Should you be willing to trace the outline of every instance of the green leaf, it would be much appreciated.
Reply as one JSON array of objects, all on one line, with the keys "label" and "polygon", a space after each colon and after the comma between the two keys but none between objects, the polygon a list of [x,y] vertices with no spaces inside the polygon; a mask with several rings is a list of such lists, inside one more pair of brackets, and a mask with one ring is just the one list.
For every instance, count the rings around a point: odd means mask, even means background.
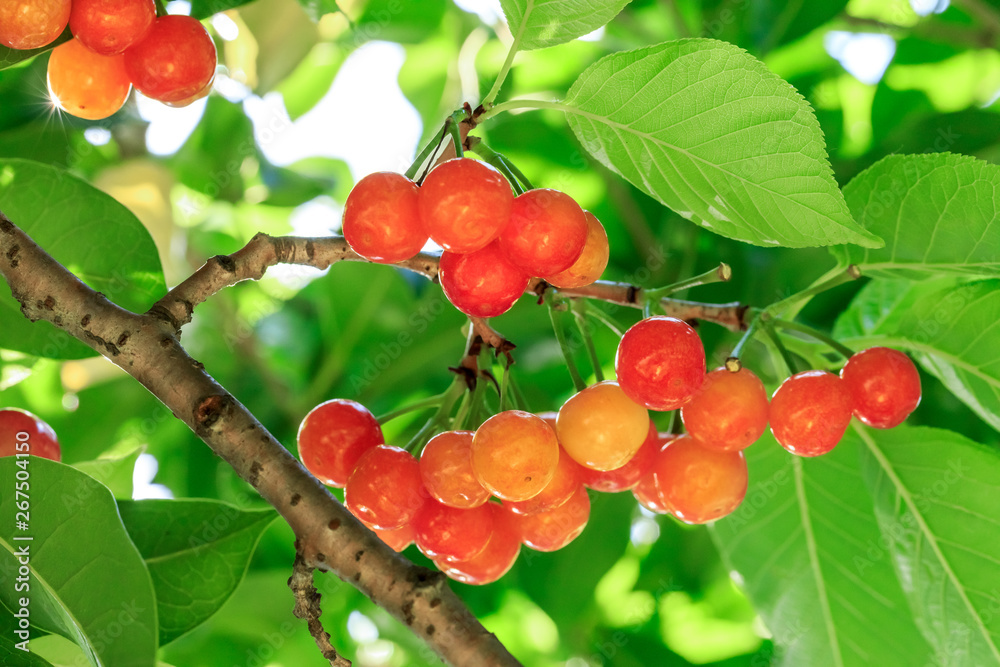
[{"label": "green leaf", "polygon": [[710,39],[686,39],[607,56],[584,71],[571,88],[563,108],[578,139],[593,156],[636,186],[689,220],[722,235],[757,245],[799,247],[852,243],[873,247],[881,247],[881,239],[854,223],[829,166],[822,131],[808,103],[784,80],[770,72],[763,64],[736,46]]},{"label": "green leaf", "polygon": [[631,0],[501,0],[500,3],[515,41],[516,48],[520,50],[530,50],[564,43],[587,34],[605,25],[617,16]]},{"label": "green leaf", "polygon": [[1000,199],[1000,167],[972,157],[942,153],[934,154],[888,156],[854,178],[844,189],[844,194],[855,220],[869,231],[882,237],[887,244],[882,248],[874,249],[847,246],[833,249],[834,254],[844,263],[858,264],[866,276],[921,278],[939,274],[993,277],[1000,275],[1000,219],[997,215]]},{"label": "green leaf", "polygon": [[198,19],[206,19],[217,13],[245,5],[254,0],[191,0],[191,16]]},{"label": "green leaf", "polygon": [[161,644],[166,644],[202,623],[215,613],[230,596],[244,577],[251,557],[262,534],[278,515],[273,510],[245,511],[221,502],[202,500],[145,500],[141,501],[119,501],[119,508],[124,524],[147,564],[156,590]]},{"label": "green leaf", "polygon": [[31,653],[26,652],[16,647],[17,642],[7,636],[0,636],[0,664],[23,667],[52,667],[51,663],[40,657]]},{"label": "green leaf", "polygon": [[[165,282],[157,250],[149,233],[135,215],[108,195],[63,170],[28,160],[18,159],[0,159],[0,210],[46,251],[84,282],[122,307],[135,312],[144,312],[166,291]],[[0,277],[0,316],[5,324],[0,330],[0,347],[21,351],[36,356],[60,359],[72,359],[94,356],[95,352],[47,322],[32,323],[23,317],[4,280]]]},{"label": "green leaf", "polygon": [[736,512],[713,525],[712,533],[726,562],[741,576],[747,593],[783,653],[782,665],[808,665],[815,667],[857,665],[924,665],[930,650],[908,613],[908,604],[888,558],[869,559],[859,566],[881,539],[870,495],[866,491],[856,441],[845,439],[831,452],[814,460],[790,455],[767,433],[746,452],[751,482],[744,502]]},{"label": "green leaf", "polygon": [[108,487],[116,499],[123,500],[131,500],[133,491],[133,475],[136,462],[146,447],[139,447],[130,453],[119,457],[104,457],[89,461],[84,461],[72,464],[74,468],[81,471]]},{"label": "green leaf", "polygon": [[[45,459],[4,457],[0,462],[0,476],[8,490],[17,478],[28,476],[28,530],[15,530],[15,503],[26,499],[9,492],[0,497],[0,568],[9,572],[18,571],[18,554],[29,551],[31,624],[67,637],[82,647],[94,667],[153,667],[157,643],[155,599],[152,582],[141,557],[124,530],[112,494],[100,483],[71,467]],[[0,598],[8,609],[19,609],[18,598],[27,593],[15,593],[14,587],[0,587]],[[15,539],[19,537],[32,537],[30,541]]]},{"label": "green leaf", "polygon": [[861,347],[883,345],[907,350],[924,369],[936,377],[984,420],[1000,431],[1000,359],[996,352],[1000,347],[1000,280],[988,280],[958,285],[945,279],[911,284],[904,281],[874,281],[856,296],[849,309],[842,314],[833,333],[850,346]]},{"label": "green leaf", "polygon": [[915,619],[934,648],[938,664],[971,665],[994,665],[1000,663],[1000,590],[996,573],[1000,558],[1000,495],[1000,452],[971,441],[958,434],[941,429],[902,427],[882,432],[857,426],[853,438],[861,442],[867,480],[875,499],[876,514],[883,536],[878,557],[893,563],[910,602]]}]

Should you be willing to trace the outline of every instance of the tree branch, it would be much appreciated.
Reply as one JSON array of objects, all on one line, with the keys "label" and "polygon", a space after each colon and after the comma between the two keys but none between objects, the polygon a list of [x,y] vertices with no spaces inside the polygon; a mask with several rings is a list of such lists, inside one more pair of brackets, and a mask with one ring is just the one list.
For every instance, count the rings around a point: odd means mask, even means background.
[{"label": "tree branch", "polygon": [[121,309],[72,275],[0,212],[0,271],[30,321],[47,320],[90,346],[134,377],[184,422],[285,518],[298,539],[298,549],[309,567],[336,573],[410,628],[447,663],[459,666],[511,666],[520,664],[493,635],[485,629],[446,584],[445,575],[416,566],[394,552],[348,512],[274,437],[182,348],[175,333],[182,322],[189,320],[193,305],[219,289],[267,268],[281,258],[310,259],[303,240],[256,240],[232,266],[222,259],[209,263],[181,285],[146,316]]}]

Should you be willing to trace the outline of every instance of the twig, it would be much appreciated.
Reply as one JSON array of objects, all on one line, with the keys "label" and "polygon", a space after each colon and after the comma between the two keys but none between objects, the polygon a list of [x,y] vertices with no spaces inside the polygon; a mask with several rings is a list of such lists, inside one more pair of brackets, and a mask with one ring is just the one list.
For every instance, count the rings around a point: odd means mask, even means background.
[{"label": "twig", "polygon": [[352,662],[338,653],[331,643],[329,634],[324,629],[320,620],[321,612],[321,596],[314,584],[313,577],[313,569],[307,565],[301,553],[296,552],[292,574],[288,581],[288,586],[293,592],[296,599],[293,614],[298,618],[307,621],[308,628],[324,658],[328,660],[332,667],[352,667]]}]

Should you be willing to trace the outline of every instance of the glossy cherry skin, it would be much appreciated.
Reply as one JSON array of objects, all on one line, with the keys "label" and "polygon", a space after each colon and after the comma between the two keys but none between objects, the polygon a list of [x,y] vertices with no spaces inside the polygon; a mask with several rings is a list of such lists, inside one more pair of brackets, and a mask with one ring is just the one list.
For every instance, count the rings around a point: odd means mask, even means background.
[{"label": "glossy cherry skin", "polygon": [[621,388],[632,400],[650,409],[661,411],[675,410],[685,404],[700,388],[706,373],[706,364],[704,348],[698,335],[690,325],[676,318],[661,316],[654,316],[640,321],[627,330],[620,341],[616,357],[616,373]]},{"label": "glossy cherry skin", "polygon": [[125,68],[135,88],[148,97],[165,103],[176,102],[190,98],[200,92],[214,79],[217,62],[217,54],[215,46],[207,31],[197,19],[182,15],[165,15],[157,18],[143,39],[125,51]]},{"label": "glossy cherry skin", "polygon": [[742,451],[722,451],[705,448],[689,436],[682,435],[663,447],[655,458],[651,469],[661,504],[669,509],[672,514],[686,523],[701,524],[716,520],[729,514],[739,506],[745,496],[748,485],[747,465]]},{"label": "glossy cherry skin", "polygon": [[580,466],[581,478],[585,486],[596,491],[608,493],[614,493],[632,489],[649,469],[655,455],[663,445],[654,424],[650,421],[646,438],[636,453],[625,465],[618,468],[606,471],[599,471]]},{"label": "glossy cherry skin", "polygon": [[75,38],[91,50],[102,55],[113,55],[122,53],[133,44],[143,39],[153,24],[156,17],[156,8],[154,0],[73,0],[69,24]]},{"label": "glossy cherry skin", "polygon": [[517,514],[532,514],[552,509],[568,501],[581,485],[581,472],[583,468],[578,464],[560,446],[558,462],[553,476],[549,483],[535,496],[527,500],[518,502],[508,501],[505,505],[513,512]]},{"label": "glossy cherry skin", "polygon": [[412,523],[407,523],[398,528],[390,530],[381,530],[370,527],[380,539],[397,552],[401,552],[414,542],[415,536],[415,531]]},{"label": "glossy cherry skin", "polygon": [[28,454],[56,461],[61,461],[61,448],[54,430],[45,422],[30,412],[16,408],[0,408],[0,456],[11,456],[17,454]]},{"label": "glossy cherry skin", "polygon": [[435,559],[435,564],[449,577],[460,582],[473,585],[483,585],[496,581],[509,571],[516,561],[520,552],[521,542],[512,516],[499,503],[488,503],[487,507],[493,512],[493,530],[491,536],[484,549],[476,556],[471,559],[462,561]]},{"label": "glossy cherry skin", "polygon": [[422,479],[427,490],[436,499],[446,505],[458,508],[469,508],[481,506],[490,498],[490,492],[477,480],[472,464],[472,444],[474,435],[473,431],[447,431],[434,436],[423,449],[420,458],[420,466]]},{"label": "glossy cherry skin", "polygon": [[509,183],[496,169],[482,161],[462,157],[447,161],[434,168],[422,183],[419,200],[420,219],[425,233],[446,251],[459,254],[474,252],[483,248],[494,240],[508,223],[514,198]]},{"label": "glossy cherry skin", "polygon": [[570,499],[561,505],[547,511],[526,515],[514,515],[521,540],[524,544],[537,551],[550,552],[563,548],[581,534],[589,520],[590,508],[590,500],[585,488],[580,486]]},{"label": "glossy cherry skin", "polygon": [[473,439],[472,452],[473,468],[481,484],[499,498],[511,501],[525,501],[539,494],[554,476],[559,457],[559,444],[551,427],[536,415],[518,410],[508,410],[488,418],[477,430]]},{"label": "glossy cherry skin", "polygon": [[569,269],[582,253],[587,237],[587,222],[582,209],[569,195],[555,190],[542,188],[528,191],[515,198],[511,212],[510,221],[499,237],[499,243],[510,260],[531,276],[553,275]]},{"label": "glossy cherry skin", "polygon": [[52,49],[49,57],[47,79],[50,97],[59,108],[76,117],[92,120],[107,118],[119,110],[128,98],[131,85],[125,70],[123,55],[105,56],[92,52],[75,38]]},{"label": "glossy cherry skin", "polygon": [[788,451],[801,456],[818,456],[830,451],[841,439],[850,422],[853,406],[850,393],[841,378],[826,371],[813,370],[795,374],[784,381],[773,394],[770,407],[770,427],[777,441]]},{"label": "glossy cherry skin", "polygon": [[557,420],[557,431],[560,443],[568,454],[580,465],[596,470],[613,470],[626,464],[640,448],[645,440],[649,429],[649,418],[646,410],[626,396],[616,382],[604,381],[590,386],[568,399],[560,409]]},{"label": "glossy cherry skin", "polygon": [[907,355],[894,349],[883,347],[873,347],[854,354],[841,370],[840,376],[852,399],[854,415],[865,424],[880,429],[892,428],[902,423],[919,405],[921,397],[921,384],[918,370]]},{"label": "glossy cherry skin", "polygon": [[764,385],[754,373],[746,368],[732,372],[723,367],[714,370],[707,374],[700,389],[681,409],[681,417],[689,434],[703,446],[724,451],[736,451],[744,449],[754,443],[767,428],[769,413],[769,403]]},{"label": "glossy cherry skin", "polygon": [[345,506],[356,516],[370,526],[382,530],[393,530],[411,522],[421,508],[428,495],[422,485],[418,462],[411,454],[397,447],[380,446],[369,450],[360,458],[345,487]]},{"label": "glossy cherry skin", "polygon": [[0,4],[0,44],[18,50],[28,50],[42,47],[52,42],[63,32],[70,18],[71,0],[3,0]]},{"label": "glossy cherry skin", "polygon": [[472,317],[495,317],[508,311],[527,288],[530,276],[510,262],[495,241],[481,249],[467,254],[443,252],[439,266],[439,278],[443,291],[451,303],[460,311]]},{"label": "glossy cherry skin", "polygon": [[375,172],[364,177],[352,189],[345,204],[342,223],[344,237],[353,250],[370,261],[381,263],[395,263],[411,258],[419,252],[428,239],[420,223],[417,206],[419,189],[415,183],[405,176],[392,172]]},{"label": "glossy cherry skin", "polygon": [[590,211],[584,211],[587,224],[587,235],[584,247],[578,259],[568,268],[556,274],[544,277],[545,281],[558,288],[568,289],[589,285],[601,277],[609,261],[609,244],[606,231],[597,218]]},{"label": "glossy cherry skin", "polygon": [[384,437],[380,426],[370,411],[359,403],[346,399],[332,399],[317,406],[307,414],[300,425],[297,437],[299,455],[306,468],[324,484],[340,488],[345,486],[359,459],[369,450],[384,443]]}]

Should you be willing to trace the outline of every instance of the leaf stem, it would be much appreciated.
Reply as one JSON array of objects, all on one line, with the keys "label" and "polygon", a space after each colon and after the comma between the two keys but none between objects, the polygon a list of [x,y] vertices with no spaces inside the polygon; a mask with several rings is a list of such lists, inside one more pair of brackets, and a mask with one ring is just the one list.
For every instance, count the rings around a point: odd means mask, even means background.
[{"label": "leaf stem", "polygon": [[600,382],[604,381],[604,376],[603,369],[590,333],[586,318],[588,307],[587,302],[579,299],[573,299],[570,304],[571,310],[575,318],[576,324],[586,347],[594,373],[596,381]]},{"label": "leaf stem", "polygon": [[501,113],[521,109],[552,109],[567,112],[577,111],[574,108],[562,102],[554,101],[527,99],[525,98],[518,98],[494,106],[489,109],[479,117],[480,123]]},{"label": "leaf stem", "polygon": [[773,325],[779,328],[802,333],[823,343],[848,360],[854,353],[852,349],[825,333],[807,325],[793,321],[776,318],[771,318]]},{"label": "leaf stem", "polygon": [[786,348],[771,323],[767,313],[762,313],[760,317],[761,327],[772,342],[780,354],[785,364],[790,375],[794,375],[797,371],[796,364],[792,356]]},{"label": "leaf stem", "polygon": [[564,307],[550,291],[546,295],[545,299],[549,308],[549,313],[555,336],[560,347],[576,391],[582,391],[587,386],[580,373],[573,358],[572,351],[566,333],[565,326],[559,315],[559,310]]},{"label": "leaf stem", "polygon": [[840,285],[857,279],[861,277],[861,271],[857,265],[851,264],[845,269],[839,272],[829,279],[814,285],[804,290],[772,304],[764,310],[772,316],[782,315],[789,306],[805,301],[818,294]]},{"label": "leaf stem", "polygon": [[445,125],[452,138],[457,159],[464,157],[464,152],[459,125],[460,121],[457,117],[459,113],[464,115],[464,111],[461,112],[456,112],[447,118]]},{"label": "leaf stem", "polygon": [[707,272],[666,286],[646,291],[642,295],[647,302],[657,302],[670,295],[697,286],[719,282],[726,282],[730,280],[732,275],[732,268],[727,263],[720,263],[718,266]]},{"label": "leaf stem", "polygon": [[527,190],[533,187],[524,175],[506,156],[493,150],[477,137],[470,137],[470,149],[480,155],[485,161],[500,171],[510,183],[517,195],[523,194]]},{"label": "leaf stem", "polygon": [[527,22],[523,20],[513,39],[504,62],[490,90],[482,102],[483,107],[489,109],[493,102],[496,98],[511,68],[517,52],[519,51],[521,39]]}]

